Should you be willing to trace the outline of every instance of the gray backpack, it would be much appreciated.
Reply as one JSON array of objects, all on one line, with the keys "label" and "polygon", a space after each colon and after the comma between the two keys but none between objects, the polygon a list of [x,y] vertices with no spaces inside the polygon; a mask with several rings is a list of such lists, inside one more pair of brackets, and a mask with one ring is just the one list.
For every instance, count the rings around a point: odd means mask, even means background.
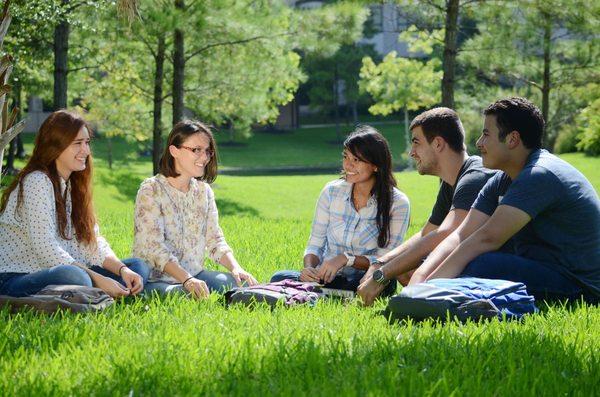
[{"label": "gray backpack", "polygon": [[30,308],[43,313],[52,313],[56,312],[60,309],[67,310],[78,313],[89,312],[93,312],[103,310],[114,303],[114,299],[107,294],[102,289],[92,287],[73,285],[50,285],[35,294],[24,297],[16,297],[0,295],[0,307],[9,306],[12,313],[16,313],[25,309]]}]

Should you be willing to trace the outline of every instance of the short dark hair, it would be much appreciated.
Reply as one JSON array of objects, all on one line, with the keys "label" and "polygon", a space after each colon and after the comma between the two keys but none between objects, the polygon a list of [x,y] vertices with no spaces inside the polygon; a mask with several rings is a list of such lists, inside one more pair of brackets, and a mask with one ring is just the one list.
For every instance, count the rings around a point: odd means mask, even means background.
[{"label": "short dark hair", "polygon": [[525,147],[529,149],[538,149],[542,147],[542,141],[544,129],[544,120],[541,111],[531,102],[524,98],[518,97],[513,97],[499,100],[488,106],[484,111],[484,116],[492,115],[496,116],[496,122],[499,129],[499,139],[504,140],[508,134],[513,131],[518,131]]},{"label": "short dark hair", "polygon": [[446,141],[452,150],[459,153],[466,150],[464,143],[465,138],[465,134],[463,126],[457,113],[452,109],[445,107],[438,107],[426,111],[414,118],[409,127],[411,131],[416,127],[420,126],[428,142],[431,143],[435,137],[440,136]]},{"label": "short dark hair", "polygon": [[175,177],[179,176],[175,168],[175,161],[169,150],[169,146],[172,145],[179,148],[187,138],[197,133],[205,134],[209,140],[209,149],[213,154],[205,168],[203,176],[197,179],[204,181],[211,184],[216,178],[217,174],[217,165],[218,161],[216,143],[210,126],[199,121],[193,120],[184,120],[179,122],[174,126],[169,135],[160,162],[159,173],[167,177]]}]

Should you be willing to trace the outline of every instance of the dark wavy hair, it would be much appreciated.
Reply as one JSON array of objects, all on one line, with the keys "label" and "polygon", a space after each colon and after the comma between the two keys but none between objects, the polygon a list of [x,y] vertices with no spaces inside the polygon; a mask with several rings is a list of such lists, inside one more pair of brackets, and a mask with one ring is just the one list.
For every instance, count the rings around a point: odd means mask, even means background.
[{"label": "dark wavy hair", "polygon": [[377,211],[376,220],[379,233],[378,238],[378,246],[382,248],[388,245],[390,238],[390,216],[393,200],[393,188],[397,186],[392,167],[392,157],[388,142],[383,135],[378,132],[375,128],[367,125],[359,125],[347,138],[344,143],[345,148],[362,161],[369,163],[377,167],[377,171],[375,174],[375,183],[372,189],[371,194],[375,196],[377,203]]},{"label": "dark wavy hair", "polygon": [[[57,221],[59,234],[64,239],[71,239],[67,234],[67,217],[65,197],[61,194],[60,179],[56,166],[56,160],[60,155],[73,141],[82,127],[86,127],[91,139],[93,131],[84,119],[78,114],[65,110],[60,110],[52,113],[42,124],[36,137],[33,152],[31,157],[25,166],[4,192],[0,205],[0,213],[5,211],[11,192],[17,190],[17,204],[16,209],[19,214],[23,200],[24,191],[22,182],[26,176],[35,171],[40,171],[47,175],[51,181],[53,186]],[[92,184],[93,163],[91,152],[86,161],[86,166],[84,170],[71,173],[69,180],[71,187],[71,200],[72,206],[71,221],[74,228],[77,241],[93,246],[97,243],[94,229],[96,221],[93,208],[92,197]]]}]

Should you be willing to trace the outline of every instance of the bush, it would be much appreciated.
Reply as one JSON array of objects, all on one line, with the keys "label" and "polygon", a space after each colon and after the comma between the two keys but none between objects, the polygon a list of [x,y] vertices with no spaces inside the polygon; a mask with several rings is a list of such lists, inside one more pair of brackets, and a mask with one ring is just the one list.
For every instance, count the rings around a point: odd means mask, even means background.
[{"label": "bush", "polygon": [[587,154],[595,156],[600,155],[600,98],[598,98],[582,111],[577,117],[577,121],[580,126],[579,128],[580,134],[578,135],[579,143],[576,144],[578,150],[583,151]]},{"label": "bush", "polygon": [[483,126],[483,117],[481,113],[476,110],[466,109],[459,112],[459,116],[463,125],[465,132],[465,143],[467,147],[467,150],[470,155],[479,154],[479,151],[476,147],[476,143],[480,136]]},{"label": "bush", "polygon": [[556,140],[554,146],[554,151],[559,154],[564,153],[569,153],[577,151],[578,136],[580,134],[580,130],[576,128],[572,125],[567,125],[562,128],[559,132]]}]

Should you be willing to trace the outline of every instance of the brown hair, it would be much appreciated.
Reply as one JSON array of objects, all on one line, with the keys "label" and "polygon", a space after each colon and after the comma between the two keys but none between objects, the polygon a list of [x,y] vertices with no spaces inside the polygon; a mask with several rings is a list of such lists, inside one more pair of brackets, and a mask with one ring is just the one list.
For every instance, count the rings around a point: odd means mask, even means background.
[{"label": "brown hair", "polygon": [[453,151],[459,153],[465,150],[464,142],[465,132],[462,124],[457,113],[452,109],[444,107],[438,107],[426,111],[418,115],[411,123],[409,129],[410,130],[418,126],[422,128],[424,136],[430,144],[436,136],[442,137]]},{"label": "brown hair", "polygon": [[[10,194],[18,187],[17,206],[17,212],[19,212],[23,199],[23,180],[29,174],[35,171],[40,171],[47,175],[53,186],[58,226],[60,236],[65,239],[71,239],[66,233],[67,222],[66,203],[65,197],[61,193],[60,178],[56,166],[56,160],[61,154],[74,140],[82,127],[86,127],[91,137],[92,131],[88,124],[80,115],[64,110],[60,110],[51,114],[42,124],[37,135],[33,152],[27,164],[15,178],[3,194],[0,204],[0,213],[5,211]],[[94,229],[96,222],[93,209],[91,184],[92,174],[92,158],[91,153],[86,160],[86,166],[84,170],[71,173],[69,180],[71,187],[71,198],[72,208],[71,221],[74,227],[77,241],[93,246],[96,242]]]},{"label": "brown hair", "polygon": [[184,120],[179,122],[174,126],[167,139],[167,143],[160,161],[159,173],[167,177],[176,177],[180,175],[176,170],[174,159],[169,150],[170,145],[180,148],[184,141],[191,136],[197,133],[203,133],[209,138],[209,149],[213,154],[205,168],[204,175],[198,179],[211,184],[216,178],[217,174],[217,165],[218,161],[217,154],[216,142],[210,127],[202,122],[193,120]]}]

